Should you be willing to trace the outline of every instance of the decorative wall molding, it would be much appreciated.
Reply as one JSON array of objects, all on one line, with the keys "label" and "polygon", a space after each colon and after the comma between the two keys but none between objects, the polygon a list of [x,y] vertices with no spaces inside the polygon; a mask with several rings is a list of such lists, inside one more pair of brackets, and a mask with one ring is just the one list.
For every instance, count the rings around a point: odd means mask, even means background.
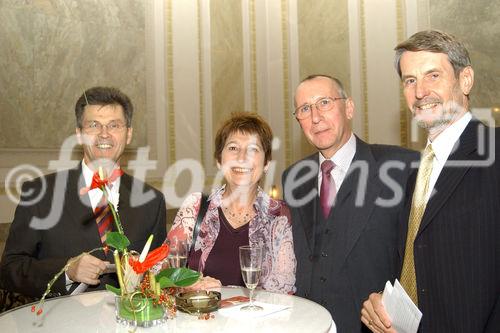
[{"label": "decorative wall molding", "polygon": [[[251,35],[252,26],[251,21],[255,19],[255,15],[250,13],[254,13],[254,10],[250,8],[250,0],[241,0],[242,26],[243,57],[243,76],[244,98],[244,111],[252,111],[253,107],[252,96],[254,96],[253,91],[257,91],[254,88],[255,79],[254,75],[256,71],[252,71],[253,66],[251,65],[256,63],[251,55],[255,56],[255,49],[252,53],[252,46],[255,46],[255,41],[252,42],[252,33]],[[253,23],[253,27],[255,28],[255,23]]]},{"label": "decorative wall molding", "polygon": [[291,113],[294,108],[294,96],[295,90],[301,80],[300,76],[299,59],[299,48],[297,0],[288,0],[288,55],[289,71],[288,75],[289,97],[288,106],[289,116],[291,120],[288,124],[290,133],[290,143],[291,157],[290,155],[291,163],[303,157],[300,153],[302,138],[302,131],[296,120],[293,117]]},{"label": "decorative wall molding", "polygon": [[[404,147],[410,147],[410,134],[408,129],[409,123],[409,117],[403,92],[402,86],[400,83],[399,88],[399,101],[400,109],[399,107],[400,121],[400,144]],[[402,42],[405,38],[405,15],[404,0],[396,0],[396,16],[397,38],[397,43]]]},{"label": "decorative wall molding", "polygon": [[211,23],[210,10],[211,0],[198,0],[199,24],[199,58],[200,67],[199,71],[200,81],[200,145],[200,154],[203,166],[207,176],[214,176],[217,171],[213,163],[212,144],[214,137],[213,129],[212,90],[211,51]]},{"label": "decorative wall molding", "polygon": [[393,49],[397,42],[397,9],[394,1],[364,1],[366,44],[367,77],[363,81],[366,86],[366,92],[368,104],[369,130],[369,142],[387,144],[400,145],[400,86],[399,79],[393,65],[394,53]]},{"label": "decorative wall molding", "polygon": [[[257,80],[257,39],[256,16],[256,5],[255,0],[249,0],[248,4],[249,14],[248,13],[250,27],[249,31],[250,49],[250,79],[250,83],[251,91],[250,89],[251,101],[251,111],[259,113],[259,108]],[[245,92],[246,95],[249,92]]]},{"label": "decorative wall molding", "polygon": [[290,115],[291,104],[289,78],[289,49],[290,49],[288,41],[289,31],[288,33],[289,27],[288,0],[281,0],[281,19],[282,41],[282,51],[283,67],[282,71],[283,75],[283,113],[284,135],[284,140],[281,146],[284,151],[284,167],[291,165],[292,161],[291,150],[292,145],[291,132],[291,113]]},{"label": "decorative wall molding", "polygon": [[[162,178],[163,174],[167,168],[168,162],[167,150],[164,146],[170,146],[171,138],[167,137],[167,115],[165,111],[167,107],[165,95],[166,94],[165,45],[165,6],[163,1],[148,1],[145,8],[146,12],[145,28],[146,36],[146,69],[147,119],[148,131],[147,138],[150,148],[150,159],[156,161],[156,167],[148,172],[148,180],[153,181],[157,181]],[[138,126],[137,130],[141,131],[143,128]]]},{"label": "decorative wall molding", "polygon": [[359,23],[360,21],[360,34],[361,56],[361,86],[363,118],[363,137],[365,141],[370,141],[369,132],[369,118],[368,91],[368,75],[367,70],[366,29],[365,2],[364,0],[360,0],[359,14],[360,16]]},{"label": "decorative wall molding", "polygon": [[172,0],[166,0],[165,13],[166,46],[165,44],[166,52],[165,56],[166,62],[166,83],[167,81],[166,89],[167,111],[167,122],[168,148],[167,146],[168,154],[168,163],[172,165],[176,160],[175,124],[174,81],[173,44],[173,25]]},{"label": "decorative wall molding", "polygon": [[[353,131],[363,139],[366,140],[366,137],[365,128],[367,128],[367,122],[366,105],[364,90],[362,82],[364,77],[366,76],[366,55],[363,53],[367,51],[365,46],[363,50],[362,39],[362,32],[364,28],[361,24],[362,18],[360,12],[360,1],[348,1],[348,19],[349,25],[350,69],[350,80],[351,92],[350,94],[356,106],[356,113],[353,122]],[[363,60],[364,62],[364,73],[363,71]]]}]

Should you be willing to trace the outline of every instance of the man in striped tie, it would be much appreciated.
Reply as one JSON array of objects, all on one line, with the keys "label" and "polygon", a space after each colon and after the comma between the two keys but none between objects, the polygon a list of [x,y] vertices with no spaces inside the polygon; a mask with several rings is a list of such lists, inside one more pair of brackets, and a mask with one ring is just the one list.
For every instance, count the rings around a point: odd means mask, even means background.
[{"label": "man in striped tie", "polygon": [[[29,296],[40,297],[54,275],[68,263],[67,276],[58,279],[52,288],[53,296],[70,293],[81,283],[88,285],[88,290],[103,289],[105,284],[118,285],[115,272],[108,272],[113,259],[111,253],[100,251],[87,254],[92,249],[106,246],[106,233],[116,228],[107,202],[112,203],[120,215],[124,232],[131,242],[129,249],[139,251],[143,248],[150,234],[154,235],[153,248],[159,246],[166,236],[166,210],[163,195],[158,191],[121,171],[120,160],[126,146],[131,142],[133,130],[131,125],[133,109],[130,99],[118,89],[106,87],[95,87],[85,91],[75,105],[77,139],[83,148],[83,158],[76,168],[62,171],[26,182],[23,186],[23,195],[16,211],[1,263],[0,280],[2,288]],[[43,188],[47,188],[38,201],[30,202],[33,195],[38,195]],[[98,168],[105,170],[105,175],[97,175]],[[60,203],[61,209],[55,208]],[[103,192],[103,187],[106,191],[106,197]]]},{"label": "man in striped tie", "polygon": [[[428,132],[427,145],[423,153],[419,169],[409,180],[409,189],[399,246],[401,265],[400,281],[404,289],[423,314],[419,332],[500,332],[500,168],[496,158],[500,151],[499,128],[487,127],[471,114],[469,97],[474,81],[474,73],[467,49],[453,36],[439,31],[420,31],[396,47],[396,68],[402,80],[405,98],[416,122]],[[371,294],[363,306],[361,313],[363,322],[374,332],[396,332],[378,294]]]}]

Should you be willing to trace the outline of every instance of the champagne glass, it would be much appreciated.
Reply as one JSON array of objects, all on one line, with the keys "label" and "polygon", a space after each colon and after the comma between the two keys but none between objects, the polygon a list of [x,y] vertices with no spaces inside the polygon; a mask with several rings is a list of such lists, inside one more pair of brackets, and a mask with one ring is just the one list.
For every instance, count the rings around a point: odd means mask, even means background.
[{"label": "champagne glass", "polygon": [[187,262],[188,252],[188,245],[187,240],[181,240],[174,238],[170,243],[170,250],[169,254],[167,258],[170,267],[175,268],[185,267]]},{"label": "champagne glass", "polygon": [[250,291],[250,304],[241,308],[241,310],[246,311],[256,311],[264,309],[259,306],[253,304],[253,295],[255,287],[258,285],[261,273],[262,257],[262,247],[257,245],[247,245],[245,246],[240,246],[239,249],[240,264],[243,280],[246,286]]}]

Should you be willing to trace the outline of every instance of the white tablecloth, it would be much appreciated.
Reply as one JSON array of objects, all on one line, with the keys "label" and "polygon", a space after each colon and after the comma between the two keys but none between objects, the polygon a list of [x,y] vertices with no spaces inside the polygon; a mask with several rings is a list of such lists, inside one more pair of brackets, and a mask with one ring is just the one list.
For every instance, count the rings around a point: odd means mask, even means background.
[{"label": "white tablecloth", "polygon": [[[201,320],[196,317],[177,311],[177,317],[159,326],[152,328],[139,328],[136,332],[186,332],[190,333],[225,332],[243,332],[253,333],[268,332],[272,333],[285,332],[326,332],[335,333],[336,329],[329,312],[320,305],[300,297],[272,293],[257,289],[255,293],[256,300],[266,303],[287,306],[287,309],[263,317],[243,318],[239,316],[232,317],[215,312],[215,318],[207,320]],[[114,295],[106,291],[101,291],[51,299],[45,303],[43,315],[38,317],[31,311],[31,306],[26,306],[0,315],[0,331],[12,333],[19,332],[69,332],[73,333],[86,332],[129,332],[130,328],[116,323],[115,318]],[[241,288],[233,288],[225,287],[221,289],[223,299],[240,295],[248,295],[247,289]]]}]

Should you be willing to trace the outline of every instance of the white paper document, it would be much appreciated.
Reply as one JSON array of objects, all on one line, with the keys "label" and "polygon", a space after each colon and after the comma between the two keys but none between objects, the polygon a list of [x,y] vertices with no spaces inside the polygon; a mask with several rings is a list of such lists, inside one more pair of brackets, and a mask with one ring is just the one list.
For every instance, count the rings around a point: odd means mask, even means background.
[{"label": "white paper document", "polygon": [[77,295],[82,293],[86,291],[88,287],[88,285],[87,284],[82,282],[71,292],[71,295]]},{"label": "white paper document", "polygon": [[264,310],[256,311],[241,311],[241,307],[248,305],[250,303],[246,303],[226,308],[219,309],[218,312],[222,315],[227,317],[242,318],[252,318],[268,316],[276,313],[291,308],[287,305],[280,305],[265,303],[257,301],[254,301],[254,304],[262,307]]},{"label": "white paper document", "polygon": [[418,329],[420,321],[422,317],[422,313],[413,302],[397,279],[396,279],[393,287],[389,281],[387,281],[382,297],[383,304],[390,318],[391,318],[392,326],[398,333],[416,333]]}]

